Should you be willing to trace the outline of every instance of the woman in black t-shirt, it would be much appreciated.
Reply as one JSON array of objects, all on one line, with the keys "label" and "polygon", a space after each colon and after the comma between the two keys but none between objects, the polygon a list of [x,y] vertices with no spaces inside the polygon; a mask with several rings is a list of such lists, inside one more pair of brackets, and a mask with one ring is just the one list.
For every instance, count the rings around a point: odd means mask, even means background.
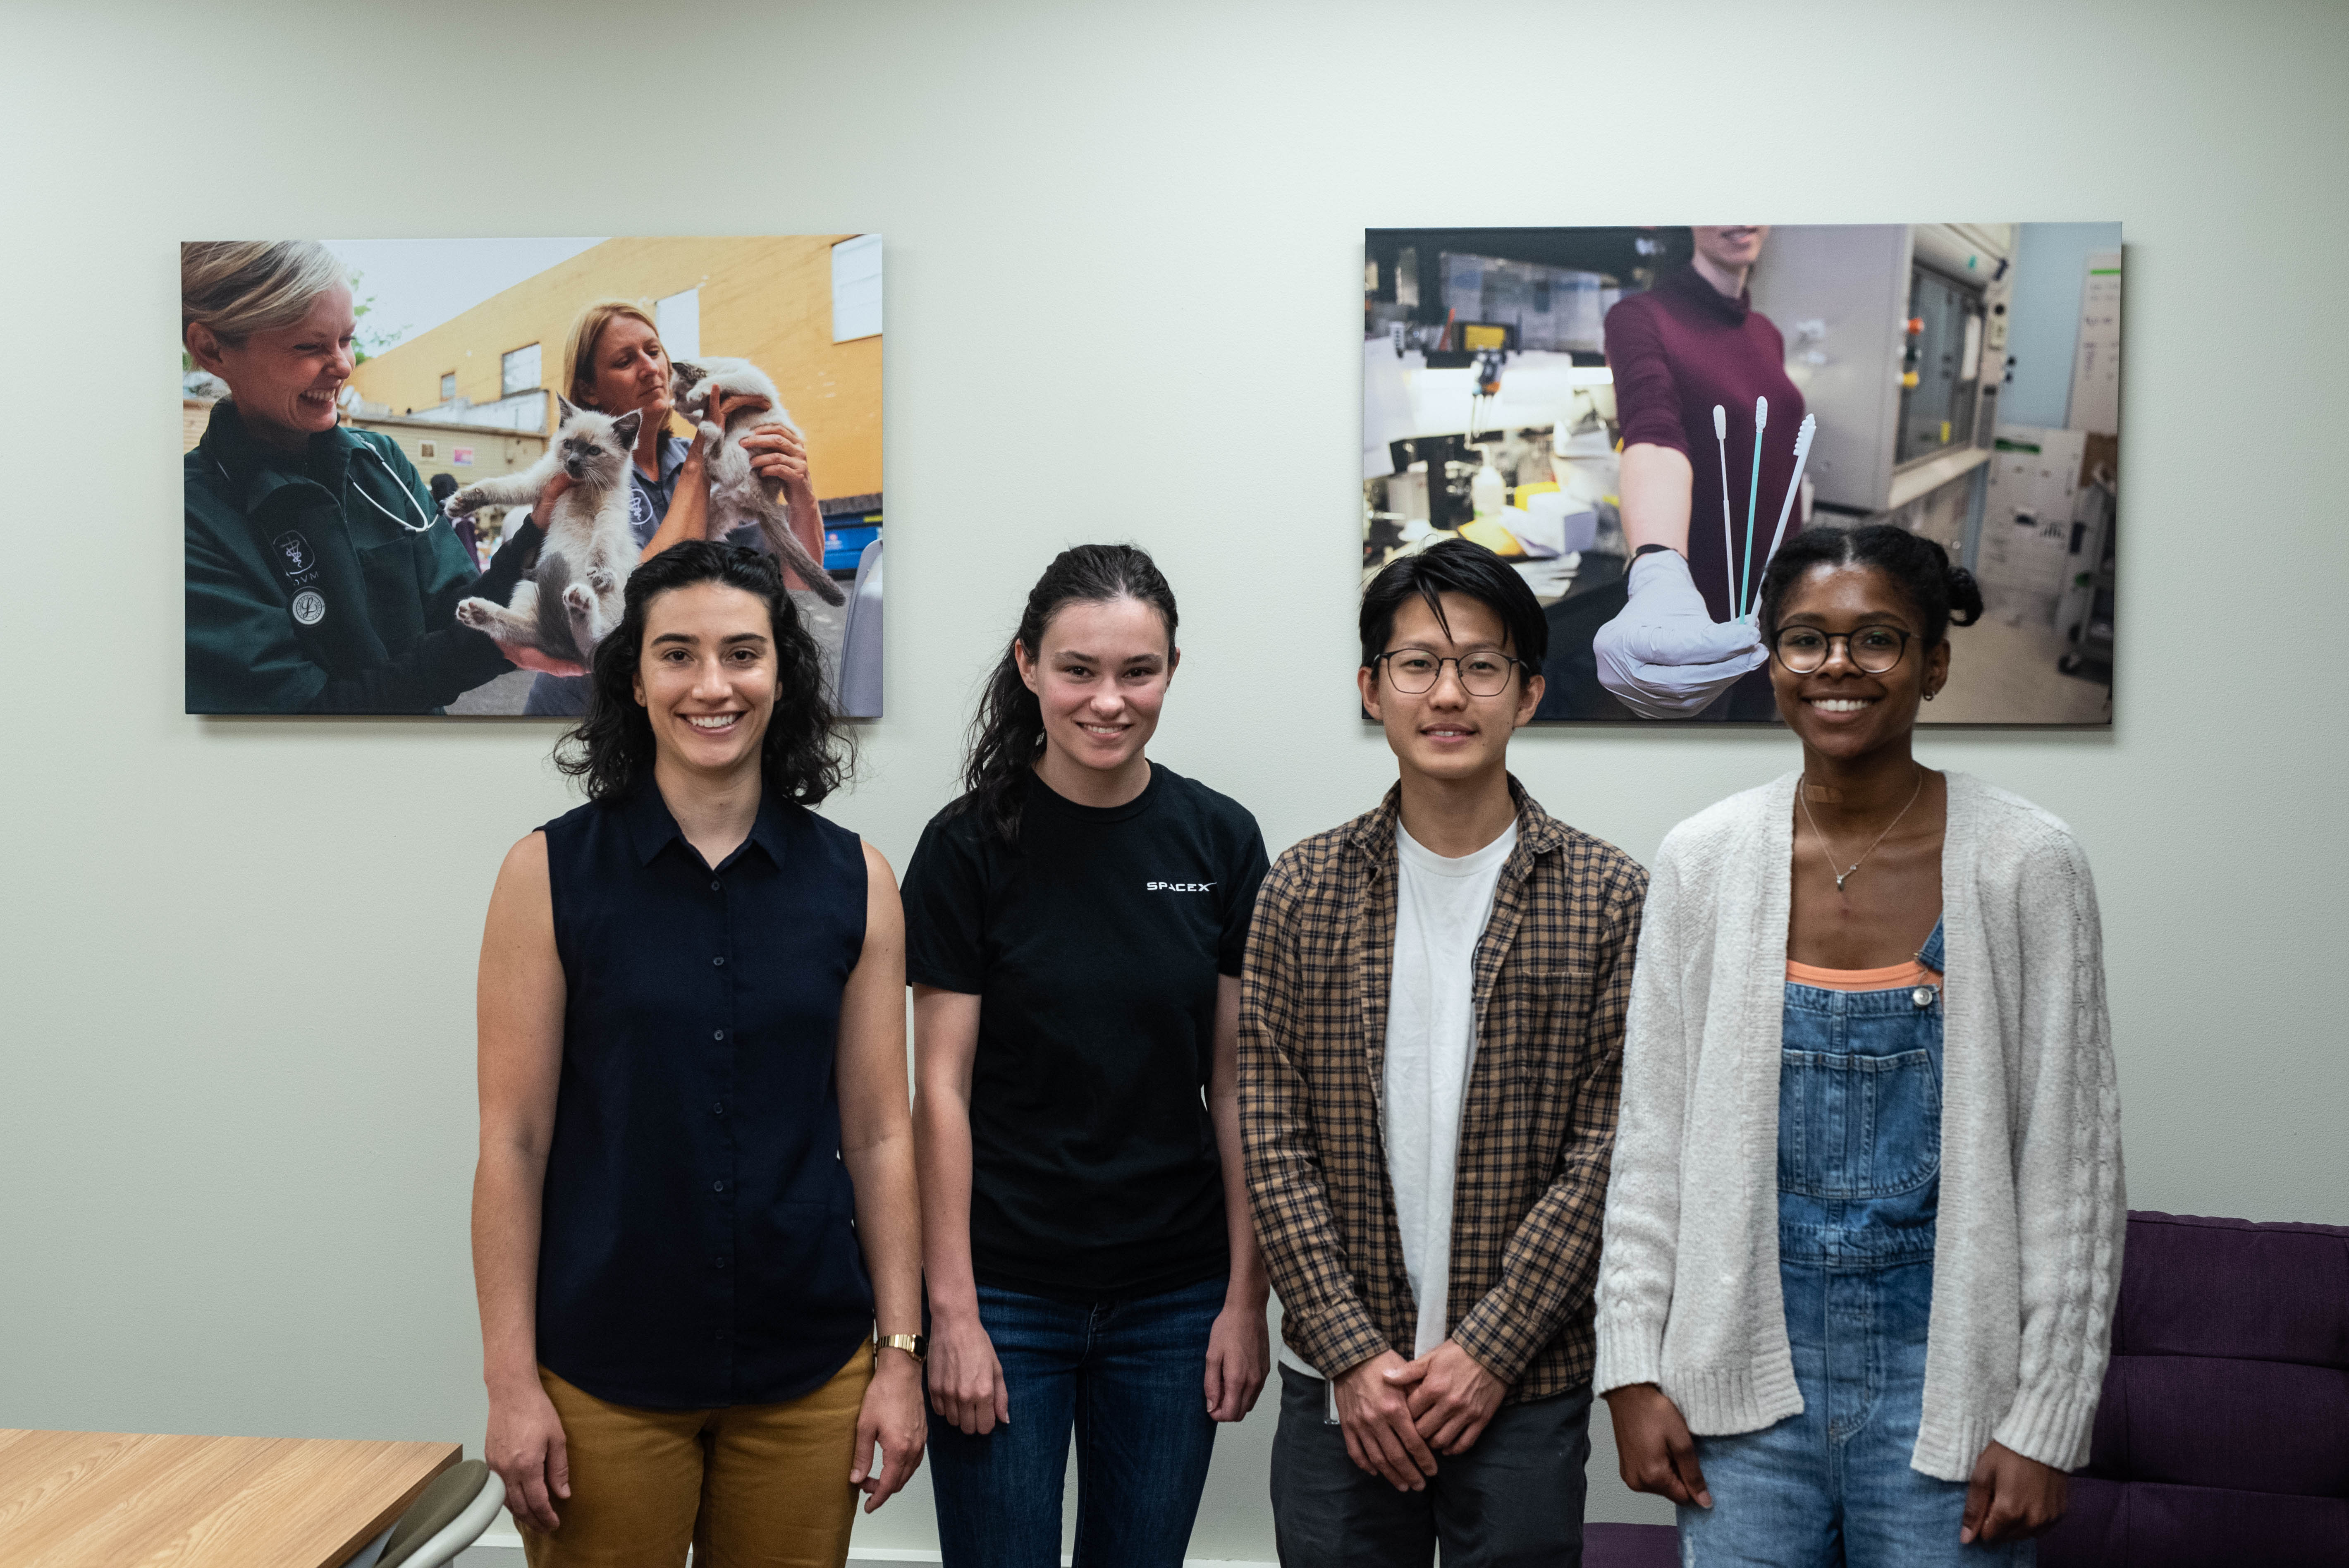
[{"label": "woman in black t-shirt", "polygon": [[1249,1221],[1237,1137],[1237,986],[1251,907],[1268,862],[1255,820],[1241,805],[1144,757],[1178,656],[1174,595],[1146,554],[1129,546],[1083,545],[1062,553],[1040,578],[983,699],[962,794],[926,827],[904,883],[916,1044],[916,1132],[931,1324],[927,1369],[934,1495],[947,1568],[1003,1568],[1058,1561],[1064,1464],[1074,1426],[1081,1495],[1074,1562],[1081,1568],[1175,1568],[1183,1559],[1212,1451],[1215,1422],[1242,1419],[1268,1373],[1265,1275]]}]

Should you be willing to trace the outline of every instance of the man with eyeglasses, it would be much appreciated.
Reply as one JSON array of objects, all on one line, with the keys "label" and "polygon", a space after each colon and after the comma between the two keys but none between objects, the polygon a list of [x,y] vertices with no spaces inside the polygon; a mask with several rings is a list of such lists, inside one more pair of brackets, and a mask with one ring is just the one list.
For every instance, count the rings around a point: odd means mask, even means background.
[{"label": "man with eyeglasses", "polygon": [[1401,776],[1377,808],[1282,854],[1262,887],[1241,985],[1241,1114],[1251,1210],[1283,1312],[1282,1403],[1270,1483],[1279,1552],[1286,1568],[1427,1568],[1440,1542],[1445,1563],[1578,1563],[1594,1350],[1593,1293],[1619,1089],[1622,1033],[1647,877],[1628,856],[1550,817],[1506,770],[1507,741],[1539,705],[1547,622],[1523,579],[1481,545],[1452,540],[1389,565],[1366,589],[1361,608],[1362,707],[1383,727]]}]

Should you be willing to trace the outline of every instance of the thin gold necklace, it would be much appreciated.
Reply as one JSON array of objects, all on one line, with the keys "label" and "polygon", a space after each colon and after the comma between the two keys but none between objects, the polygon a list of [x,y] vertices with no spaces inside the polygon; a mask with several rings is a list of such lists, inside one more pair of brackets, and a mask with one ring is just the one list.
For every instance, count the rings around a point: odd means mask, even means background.
[{"label": "thin gold necklace", "polygon": [[1841,874],[1836,874],[1834,857],[1825,835],[1818,827],[1809,807],[1806,787],[1798,787],[1797,795],[1806,819],[1818,841],[1839,895],[1843,892],[1847,878],[1856,872],[1920,798],[1927,771],[1919,764],[1916,786],[1909,801],[1856,861]]}]

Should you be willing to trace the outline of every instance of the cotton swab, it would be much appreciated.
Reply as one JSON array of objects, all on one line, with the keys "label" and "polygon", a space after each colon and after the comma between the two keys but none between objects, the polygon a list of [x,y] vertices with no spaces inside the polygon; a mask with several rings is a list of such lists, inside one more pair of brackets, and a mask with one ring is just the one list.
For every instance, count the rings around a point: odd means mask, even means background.
[{"label": "cotton swab", "polygon": [[1755,422],[1744,558],[1744,573],[1740,580],[1737,618],[1742,617],[1752,578],[1752,556],[1763,440],[1767,420],[1767,397],[1757,396],[1755,403]]},{"label": "cotton swab", "polygon": [[[1772,542],[1764,562],[1763,571],[1765,576],[1768,566],[1784,537],[1792,507],[1799,492],[1799,486],[1806,460],[1816,429],[1816,417],[1806,413],[1799,427],[1795,445],[1795,463]],[[1758,603],[1747,613],[1758,613]]]},{"label": "cotton swab", "polygon": [[1713,421],[1720,457],[1724,545],[1724,571],[1733,583],[1734,555],[1726,479],[1726,461],[1725,443],[1727,420],[1723,405],[1716,404],[1713,410]]}]

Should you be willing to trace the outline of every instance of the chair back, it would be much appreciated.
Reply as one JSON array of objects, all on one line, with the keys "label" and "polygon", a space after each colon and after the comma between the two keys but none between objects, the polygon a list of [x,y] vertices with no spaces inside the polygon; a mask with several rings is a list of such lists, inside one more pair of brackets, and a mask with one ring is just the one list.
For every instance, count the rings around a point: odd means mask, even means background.
[{"label": "chair back", "polygon": [[505,1496],[503,1483],[481,1459],[459,1463],[439,1475],[394,1525],[375,1562],[375,1568],[441,1568],[473,1543],[494,1520]]}]

